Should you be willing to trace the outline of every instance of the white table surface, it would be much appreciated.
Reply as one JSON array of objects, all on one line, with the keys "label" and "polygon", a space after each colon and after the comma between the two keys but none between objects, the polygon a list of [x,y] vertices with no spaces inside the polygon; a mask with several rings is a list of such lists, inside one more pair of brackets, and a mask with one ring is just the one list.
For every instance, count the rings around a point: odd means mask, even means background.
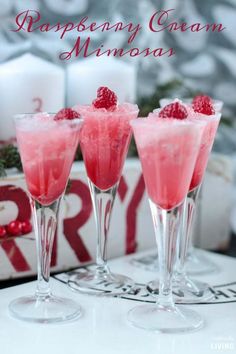
[{"label": "white table surface", "polygon": [[[132,307],[137,306],[140,302],[124,299],[87,296],[74,293],[64,284],[52,278],[51,285],[54,293],[69,297],[77,301],[83,306],[84,313],[82,317],[76,321],[57,325],[31,324],[10,318],[8,311],[8,303],[16,297],[33,293],[35,286],[35,282],[33,282],[10,288],[0,290],[0,354],[40,354],[44,353],[68,354],[89,353],[116,354],[128,354],[132,353],[139,354],[178,354],[189,353],[193,354],[224,353],[236,353],[236,285],[231,285],[236,279],[236,259],[216,254],[209,253],[209,257],[220,266],[221,271],[215,274],[198,277],[198,279],[209,281],[212,285],[227,284],[224,292],[231,302],[223,303],[188,306],[199,312],[206,320],[205,327],[196,332],[176,335],[154,333],[132,327],[127,321],[126,314]],[[112,270],[132,276],[136,281],[144,283],[155,278],[155,273],[145,271],[130,265],[129,260],[132,256],[110,261]],[[222,295],[223,302],[226,296]]]}]

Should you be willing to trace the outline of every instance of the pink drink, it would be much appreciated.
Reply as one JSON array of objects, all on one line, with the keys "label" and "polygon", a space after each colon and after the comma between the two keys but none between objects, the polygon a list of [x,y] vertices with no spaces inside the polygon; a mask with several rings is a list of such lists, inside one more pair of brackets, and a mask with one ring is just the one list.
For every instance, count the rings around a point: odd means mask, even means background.
[{"label": "pink drink", "polygon": [[[187,108],[189,112],[189,119],[201,121],[206,123],[203,133],[199,152],[193,174],[192,180],[190,186],[190,191],[199,186],[202,181],[207,166],[208,160],[214,141],[221,115],[220,111],[221,111],[223,106],[223,102],[218,100],[213,100],[213,105],[214,109],[217,113],[210,116],[199,113],[192,111],[191,106],[192,99],[185,100],[188,106]],[[161,108],[170,103],[174,101],[170,99],[160,99]],[[158,114],[159,109],[154,111],[154,114]],[[178,99],[175,100],[179,101]]]},{"label": "pink drink", "polygon": [[[209,156],[212,148],[219,123],[221,115],[219,112],[221,111],[223,106],[223,102],[218,100],[212,100],[213,105],[214,109],[217,113],[210,116],[195,112],[192,111],[191,106],[192,99],[185,99],[186,104],[188,105],[188,109],[190,114],[190,119],[195,119],[206,123],[202,137],[200,148],[195,167],[192,179],[190,186],[190,191],[192,190],[201,184],[207,165]],[[169,104],[174,100],[165,98],[160,100],[161,107],[163,107],[168,104]],[[177,99],[173,101],[180,101],[178,99]],[[157,113],[160,110],[156,110]]]},{"label": "pink drink", "polygon": [[76,120],[66,120],[54,121],[54,116],[42,113],[34,116],[35,117],[25,115],[20,118],[16,119],[16,128],[17,140],[19,147],[28,189],[32,197],[44,206],[49,205],[62,195],[65,189],[71,167],[79,140],[79,132],[82,121]]},{"label": "pink drink", "polygon": [[129,123],[131,119],[135,119],[138,114],[138,106],[126,103],[117,107],[115,111],[108,111],[105,109],[96,109],[92,106],[79,106],[75,108],[82,116],[84,120],[84,125],[81,134],[81,149],[88,176],[92,183],[101,190],[107,190],[116,184],[119,180],[121,176],[122,170],[129,146],[131,135],[131,128]]},{"label": "pink drink", "polygon": [[202,125],[185,120],[153,118],[141,119],[132,122],[132,125],[137,146],[142,165],[145,182],[148,194],[151,200],[160,207],[167,210],[174,208],[184,200],[188,191],[196,160],[202,133]]},{"label": "pink drink", "polygon": [[219,123],[221,114],[220,116],[219,112],[218,114],[211,116],[207,116],[200,114],[195,118],[205,122],[206,122],[206,124],[204,128],[199,151],[193,175],[190,186],[190,191],[197,187],[202,181],[207,165],[209,156],[214,142],[214,140]]}]

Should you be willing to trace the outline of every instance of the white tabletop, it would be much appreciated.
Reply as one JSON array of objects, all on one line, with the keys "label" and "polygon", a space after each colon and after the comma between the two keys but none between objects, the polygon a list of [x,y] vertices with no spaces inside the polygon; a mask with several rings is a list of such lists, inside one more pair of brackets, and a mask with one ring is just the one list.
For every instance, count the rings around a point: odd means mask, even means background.
[{"label": "white tabletop", "polygon": [[[54,293],[69,297],[79,302],[84,310],[83,317],[73,322],[54,325],[45,325],[31,324],[10,318],[8,311],[8,303],[16,297],[33,293],[35,286],[35,282],[0,290],[0,354],[40,354],[44,353],[69,354],[87,353],[118,354],[147,354],[157,353],[166,354],[176,354],[180,353],[203,354],[222,352],[236,353],[236,259],[216,254],[206,253],[222,270],[212,275],[198,277],[199,279],[207,281],[214,285],[218,285],[217,289],[219,294],[218,303],[189,306],[200,313],[206,320],[205,327],[197,332],[187,334],[175,335],[159,334],[135,328],[127,322],[126,315],[131,308],[138,305],[140,301],[134,301],[130,299],[95,297],[77,294],[73,292],[62,282],[52,279],[51,284]],[[144,283],[154,278],[156,274],[132,266],[128,260],[134,256],[130,256],[110,261],[112,270],[132,276],[139,283]]]}]

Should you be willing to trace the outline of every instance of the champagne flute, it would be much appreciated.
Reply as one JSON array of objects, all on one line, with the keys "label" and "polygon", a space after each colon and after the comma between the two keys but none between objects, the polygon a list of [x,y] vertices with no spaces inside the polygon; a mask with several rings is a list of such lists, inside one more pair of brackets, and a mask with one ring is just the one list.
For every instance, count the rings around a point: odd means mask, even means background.
[{"label": "champagne flute", "polygon": [[[187,261],[188,253],[191,242],[191,237],[193,221],[195,214],[197,200],[211,150],[219,123],[221,115],[220,113],[209,115],[200,114],[195,112],[193,119],[197,122],[201,122],[205,123],[200,146],[191,181],[184,208],[184,218],[183,227],[180,232],[178,258],[173,284],[173,291],[175,295],[175,302],[180,303],[197,303],[209,301],[214,298],[214,294],[208,283],[193,279],[191,279],[187,273]],[[147,288],[153,295],[158,294],[158,281],[153,281],[148,284]]]},{"label": "champagne flute", "polygon": [[82,123],[81,119],[66,120],[60,114],[60,120],[56,120],[54,114],[40,113],[38,114],[28,114],[16,115],[15,120],[17,141],[19,146],[32,211],[37,250],[37,265],[38,273],[36,290],[34,295],[26,296],[15,299],[9,305],[10,313],[16,318],[27,321],[41,323],[51,323],[64,321],[74,319],[81,315],[81,308],[77,303],[70,299],[53,295],[49,284],[50,276],[50,266],[52,249],[58,218],[58,214],[61,202],[67,183],[76,150],[79,140],[79,134]]},{"label": "champagne flute", "polygon": [[157,243],[159,267],[159,291],[157,303],[154,305],[148,305],[138,306],[129,311],[128,316],[129,321],[134,325],[138,327],[159,332],[168,333],[188,332],[200,328],[204,322],[201,316],[194,311],[184,308],[177,307],[174,303],[172,292],[172,282],[173,272],[177,251],[177,236],[180,230],[183,216],[184,200],[187,194],[198,152],[203,128],[202,124],[197,124],[192,121],[184,119],[170,119],[155,117],[151,114],[150,117],[132,121],[132,125],[140,159],[148,195]]},{"label": "champagne flute", "polygon": [[[199,198],[201,189],[200,184],[190,191],[189,192],[186,208],[187,218],[189,219],[188,224],[184,232],[188,232],[188,246],[187,253],[185,261],[185,271],[190,275],[197,275],[213,273],[217,272],[218,268],[216,264],[209,259],[199,250],[193,246],[192,228],[192,224],[194,219],[195,213],[196,203]],[[199,289],[194,292],[198,294],[199,301],[206,301],[206,299],[211,297],[209,291],[209,287],[206,283],[204,284],[199,283],[195,285],[195,289]],[[223,106],[223,101],[215,99],[211,99],[213,108],[216,113],[216,115],[222,112]],[[171,103],[172,99],[164,98],[160,100],[160,106],[163,107],[167,104]],[[192,104],[192,98],[187,98],[183,100],[188,105]],[[210,144],[210,151],[212,146],[209,140],[208,145]],[[189,301],[194,301],[193,296]],[[201,293],[205,290],[205,294]],[[208,121],[207,117],[204,118]],[[209,295],[207,296],[206,291]],[[214,118],[217,120],[217,117]],[[191,287],[194,285],[192,284]]]},{"label": "champagne flute", "polygon": [[119,105],[114,111],[103,109],[96,109],[92,106],[80,106],[76,108],[82,115],[84,119],[84,124],[81,135],[81,149],[86,169],[95,218],[97,234],[96,239],[96,265],[85,271],[78,272],[70,277],[68,284],[73,290],[94,295],[118,295],[127,292],[133,287],[134,283],[129,277],[111,272],[107,263],[107,241],[111,215],[118,186],[131,137],[131,128],[129,122],[137,117],[138,113],[138,106],[131,104],[126,103]]}]

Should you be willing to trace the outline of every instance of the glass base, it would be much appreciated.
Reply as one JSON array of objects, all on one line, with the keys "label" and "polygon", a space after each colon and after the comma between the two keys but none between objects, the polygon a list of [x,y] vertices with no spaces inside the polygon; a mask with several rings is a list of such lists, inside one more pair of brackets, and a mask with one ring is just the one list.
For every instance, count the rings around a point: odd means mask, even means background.
[{"label": "glass base", "polygon": [[133,288],[134,284],[133,280],[125,276],[117,274],[112,273],[108,271],[100,272],[87,270],[83,271],[77,272],[69,278],[68,283],[69,287],[73,290],[81,293],[93,295],[100,295],[104,296],[109,295],[121,295],[128,292]]},{"label": "glass base", "polygon": [[38,323],[51,323],[62,322],[72,320],[80,317],[82,313],[81,308],[77,303],[70,299],[53,296],[49,296],[42,299],[40,299],[35,296],[26,296],[28,297],[23,297],[13,300],[9,305],[9,310],[11,315],[16,318],[21,320]]},{"label": "glass base", "polygon": [[203,327],[204,322],[202,318],[199,314],[194,311],[187,309],[180,309],[176,306],[170,307],[164,307],[160,305],[157,304],[153,305],[148,305],[138,306],[134,308],[128,312],[128,320],[136,327],[144,329],[151,331],[155,331],[161,333],[183,333],[197,330]]},{"label": "glass base", "polygon": [[155,256],[150,256],[139,258],[135,258],[131,259],[130,263],[134,266],[149,271],[156,272],[154,273],[158,272],[159,268],[157,255],[153,255]]},{"label": "glass base", "polygon": [[[182,276],[181,280],[173,279],[172,286],[172,290],[174,302],[180,304],[193,304],[202,303],[210,301],[214,299],[214,294],[210,289],[209,284],[203,282],[192,280],[187,276]],[[158,296],[159,292],[159,282],[157,281],[148,282],[147,289],[153,296]]]},{"label": "glass base", "polygon": [[191,275],[202,275],[206,274],[219,272],[219,269],[215,263],[210,260],[199,250],[195,248],[193,248],[187,257],[186,266],[187,273]]},{"label": "glass base", "polygon": [[[186,266],[187,272],[187,273],[191,275],[202,275],[211,273],[215,273],[219,271],[219,269],[215,263],[210,260],[199,250],[195,248],[194,247],[192,252],[188,254]],[[157,255],[155,256],[149,256],[138,259],[139,258],[133,258],[130,262],[132,265],[143,269],[148,271],[157,272],[159,271],[159,267]]]}]

